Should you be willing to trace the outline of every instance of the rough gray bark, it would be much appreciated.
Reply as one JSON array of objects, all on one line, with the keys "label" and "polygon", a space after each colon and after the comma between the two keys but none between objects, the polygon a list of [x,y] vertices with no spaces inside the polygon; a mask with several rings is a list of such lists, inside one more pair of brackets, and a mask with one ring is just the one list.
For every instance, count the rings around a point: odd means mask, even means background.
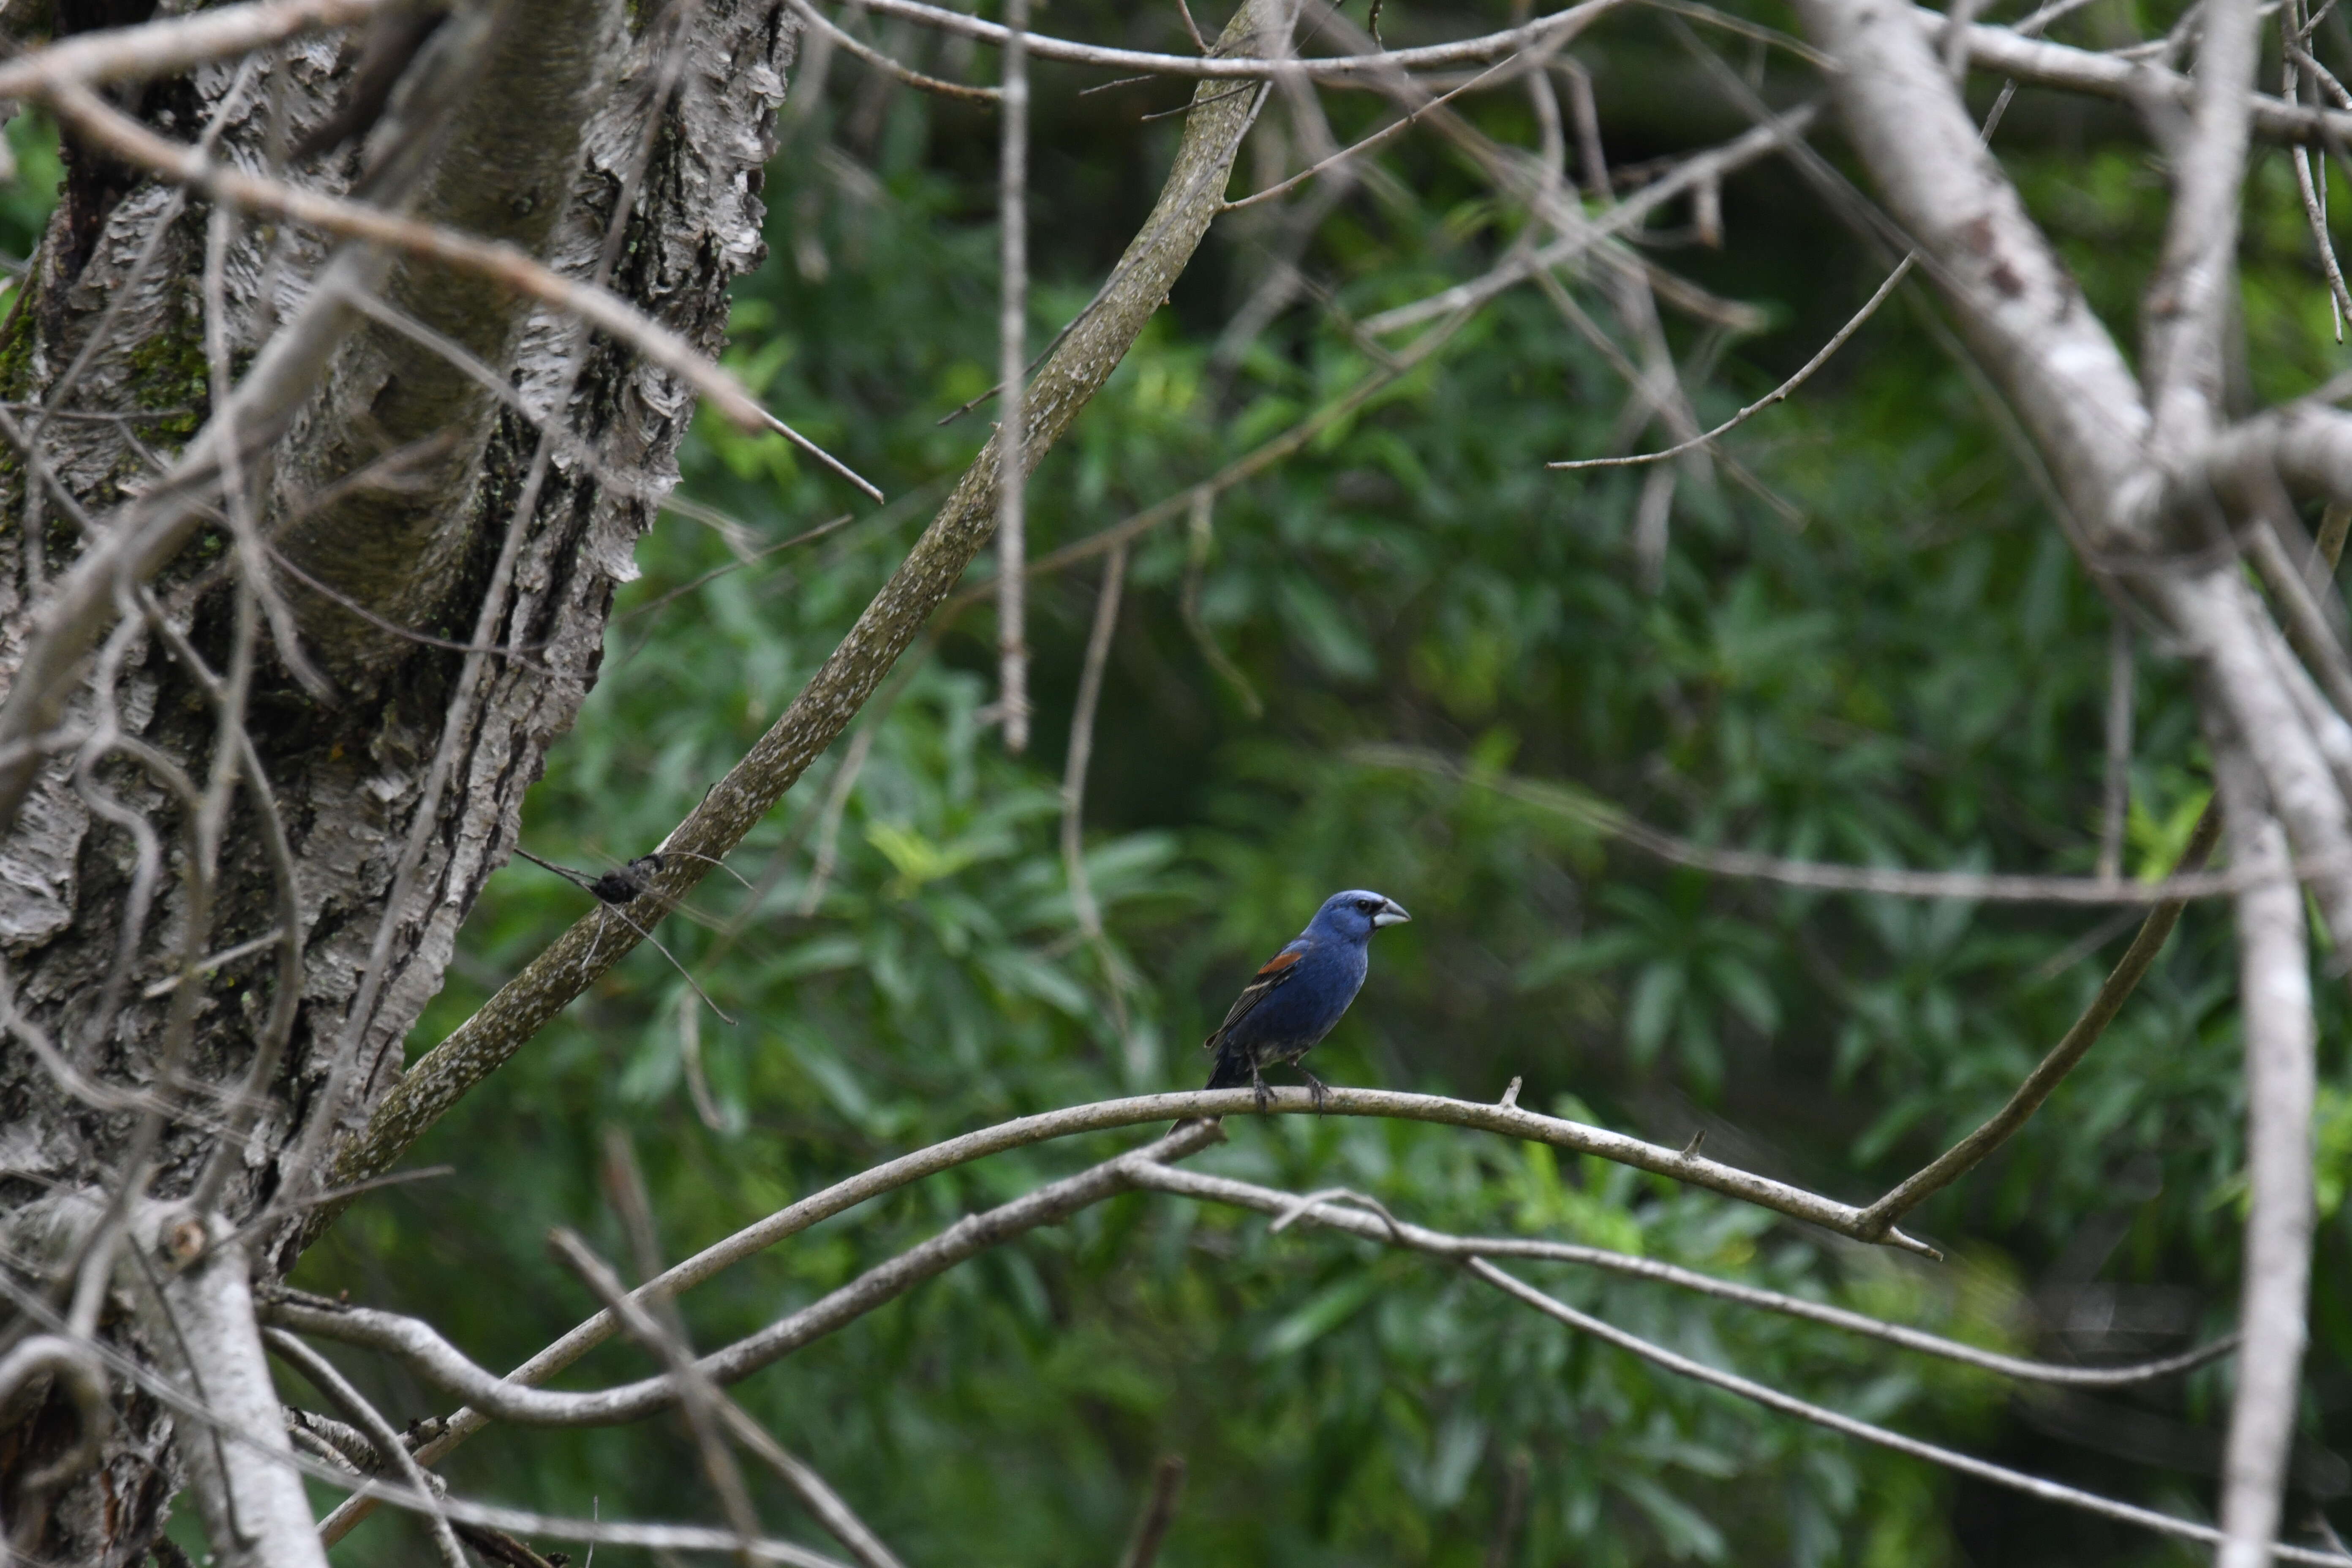
[{"label": "rough gray bark", "polygon": [[[398,1074],[400,1043],[441,978],[459,922],[514,841],[521,797],[594,679],[606,615],[694,410],[686,389],[599,336],[573,384],[576,323],[483,284],[418,265],[394,270],[389,302],[475,355],[541,413],[572,386],[564,417],[588,446],[561,443],[516,556],[512,598],[497,637],[531,657],[491,659],[396,924],[384,985],[362,1027],[345,1025],[414,819],[462,655],[383,632],[306,589],[289,593],[334,697],[317,698],[264,647],[247,722],[293,855],[306,963],[291,1041],[218,1199],[233,1222],[255,1216],[300,1176],[287,1164],[299,1142],[360,1124]],[[50,757],[0,856],[0,1239],[19,1256],[36,1198],[113,1190],[145,1101],[171,1105],[148,1190],[168,1199],[194,1188],[276,999],[278,953],[266,943],[207,975],[175,1081],[160,1075],[157,1055],[172,1001],[145,993],[172,975],[187,916],[184,806],[158,775],[114,752]],[[415,215],[530,247],[571,277],[592,277],[653,116],[660,120],[612,287],[707,352],[720,347],[730,283],[761,255],[761,178],[796,34],[776,7],[751,0],[586,7],[514,0],[422,183]],[[197,429],[209,411],[201,284],[208,212],[163,187],[139,183],[98,213],[87,246],[73,243],[91,201],[62,206],[0,336],[0,399],[57,405],[34,438],[70,507],[11,449],[0,462],[0,687],[21,658],[42,592],[83,546],[71,510],[101,517]],[[388,621],[442,637],[467,637],[540,437],[530,423],[405,333],[374,321],[350,337],[260,478],[264,523],[289,561]],[[60,1563],[121,1565],[142,1555],[184,1468],[163,1411],[121,1392],[102,1463],[56,1495],[27,1549]],[[289,45],[275,84],[237,86],[234,64],[148,87],[142,116],[164,134],[193,141],[217,112],[224,154],[258,171],[281,102],[280,146],[327,119],[348,75],[333,38]],[[211,764],[214,711],[159,636],[119,634],[116,724],[201,781]],[[240,226],[224,276],[240,363],[262,322],[289,319],[328,254],[313,238]],[[219,953],[277,928],[279,899],[250,791],[239,791],[226,834],[205,950]],[[226,534],[209,525],[154,583],[159,598],[216,668],[230,648],[232,594],[215,573]],[[56,1392],[0,1412],[0,1515],[18,1528],[21,1481],[75,1440],[71,1404]],[[104,999],[131,893],[152,879],[153,906],[110,1017]],[[315,499],[359,468],[403,447],[415,456],[398,489],[349,487],[325,509]],[[348,150],[313,175],[345,189],[366,158]],[[682,26],[684,66],[667,104],[656,89]],[[79,1097],[35,1052],[38,1044],[79,1067]],[[291,1239],[255,1264],[265,1281],[292,1265]],[[110,310],[117,318],[88,364],[68,373]]]}]

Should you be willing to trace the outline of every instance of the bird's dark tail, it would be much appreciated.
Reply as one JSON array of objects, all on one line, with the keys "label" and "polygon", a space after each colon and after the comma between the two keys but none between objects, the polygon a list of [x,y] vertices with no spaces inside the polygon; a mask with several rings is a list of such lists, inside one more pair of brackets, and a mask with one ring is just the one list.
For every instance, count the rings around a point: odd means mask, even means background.
[{"label": "bird's dark tail", "polygon": [[1254,1080],[1246,1052],[1226,1044],[1219,1048],[1210,1079],[1204,1087],[1207,1090],[1250,1086]]}]

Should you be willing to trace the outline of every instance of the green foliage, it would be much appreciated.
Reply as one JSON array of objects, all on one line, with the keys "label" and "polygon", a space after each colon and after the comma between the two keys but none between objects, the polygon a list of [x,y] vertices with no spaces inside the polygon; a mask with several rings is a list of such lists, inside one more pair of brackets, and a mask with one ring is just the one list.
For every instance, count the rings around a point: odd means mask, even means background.
[{"label": "green foliage", "polygon": [[56,125],[45,110],[18,109],[7,121],[5,133],[8,151],[16,166],[16,179],[0,189],[0,250],[14,261],[28,258],[40,237],[58,199],[64,173]]},{"label": "green foliage", "polygon": [[[1378,941],[1366,995],[1315,1062],[1329,1079],[1493,1097],[1523,1075],[1526,1102],[1681,1142],[1853,1199],[1874,1194],[1997,1107],[2084,1003],[2127,930],[2077,912],[1815,895],[1662,870],[1540,804],[1363,762],[1352,745],[1402,741],[1464,757],[1477,776],[1565,780],[1693,838],[1794,856],[1941,868],[2087,869],[2095,852],[2108,612],[2053,522],[2015,437],[1937,345],[1925,294],[1906,290],[1814,385],[1727,443],[1770,501],[1718,465],[1682,470],[1661,591],[1638,586],[1629,549],[1641,470],[1545,471],[1542,464],[1634,444],[1616,374],[1533,289],[1507,295],[1442,353],[1274,471],[1223,496],[1204,537],[1176,522],[1138,543],[1089,783],[1087,851],[1114,967],[1078,935],[1056,847],[1062,736],[1097,567],[1037,587],[1041,755],[1009,760],[984,722],[993,635],[983,612],[946,618],[866,713],[871,752],[852,782],[843,742],[761,827],[663,935],[737,1024],[720,1025],[656,954],[641,949],[446,1121],[417,1153],[463,1175],[368,1199],[305,1264],[306,1282],[425,1310],[481,1361],[518,1362],[589,1308],[536,1244],[558,1222],[623,1251],[594,1177],[599,1126],[625,1126],[645,1158],[674,1254],[902,1150],[1028,1110],[1200,1080],[1198,1040],[1248,971],[1334,887],[1379,887],[1416,915]],[[1533,1478],[1517,1563],[2175,1562],[2176,1556],[1688,1386],[1583,1341],[1427,1260],[1162,1198],[1127,1197],[958,1270],[744,1384],[742,1396],[914,1563],[1111,1562],[1159,1454],[1191,1462],[1168,1563],[1482,1563],[1515,1458]],[[775,255],[739,292],[730,363],[780,412],[897,498],[814,542],[743,561],[718,535],[666,520],[619,603],[599,689],[528,805],[525,843],[591,873],[645,851],[772,720],[862,606],[986,432],[986,410],[940,423],[991,382],[993,270],[984,171],[962,167],[976,121],[900,96],[870,119],[856,155],[814,153],[822,108],[771,175]],[[1426,1126],[1243,1120],[1201,1165],[1294,1187],[1351,1186],[1427,1225],[1579,1239],[1821,1298],[2025,1353],[2154,1354],[2231,1317],[2240,1104],[2226,921],[2198,909],[2103,1045],[2004,1154],[1916,1216],[1951,1264],[1861,1251],[1631,1171]],[[1375,365],[1347,324],[1482,268],[1520,220],[1410,141],[1397,184],[1346,203],[1307,256],[1329,308],[1294,308],[1232,364],[1213,345],[1273,231],[1234,222],[1036,479],[1033,550],[1076,541],[1199,479],[1356,385]],[[1638,1284],[1530,1267],[1562,1299],[1679,1350],[1876,1420],[2179,1510],[2202,1508],[2203,1486],[2056,1446],[1993,1379]],[[1103,1138],[997,1157],[813,1229],[687,1299],[699,1344],[742,1333],[979,1207],[1120,1145]],[[1729,192],[1752,277],[1719,281],[1790,325],[1727,356],[1696,395],[1709,422],[1768,390],[1875,285],[1824,216]],[[605,1518],[712,1514],[686,1445],[635,1433],[485,1437],[452,1466],[461,1488]],[[2101,311],[2126,336],[2162,192],[2137,147],[2028,144],[2012,160]],[[1087,182],[1165,161],[1161,125],[1089,149],[1049,114],[1039,245],[1038,342],[1082,307],[1132,216]],[[2313,273],[2266,163],[2250,222],[2246,320],[2258,386],[2299,392],[2336,365]],[[703,422],[687,449],[688,491],[782,542],[852,504],[788,444]],[[2143,876],[2175,861],[2208,792],[2179,669],[2144,658],[2129,847]],[[493,879],[415,1044],[428,1046],[591,901],[521,861]],[[2352,1094],[2330,1016],[2312,1436],[2324,1439],[2347,1392],[2352,1320],[2340,1304]],[[2113,1401],[2212,1427],[2222,1372]],[[2168,1310],[2147,1332],[2099,1331],[2076,1306],[2099,1292]],[[413,1559],[399,1526],[370,1525],[342,1561]],[[603,1382],[645,1365],[614,1349],[576,1375]],[[404,1417],[433,1402],[388,1386]]]}]

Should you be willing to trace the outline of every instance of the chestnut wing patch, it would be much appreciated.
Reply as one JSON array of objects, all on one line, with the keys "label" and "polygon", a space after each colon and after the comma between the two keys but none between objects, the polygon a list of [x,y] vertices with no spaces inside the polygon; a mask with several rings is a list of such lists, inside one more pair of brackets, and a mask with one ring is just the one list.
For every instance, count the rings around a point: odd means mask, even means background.
[{"label": "chestnut wing patch", "polygon": [[1244,988],[1219,1026],[1203,1042],[1203,1049],[1214,1049],[1220,1045],[1228,1032],[1277,987],[1294,977],[1298,962],[1305,956],[1305,948],[1287,948],[1276,955],[1259,969],[1250,984]]}]

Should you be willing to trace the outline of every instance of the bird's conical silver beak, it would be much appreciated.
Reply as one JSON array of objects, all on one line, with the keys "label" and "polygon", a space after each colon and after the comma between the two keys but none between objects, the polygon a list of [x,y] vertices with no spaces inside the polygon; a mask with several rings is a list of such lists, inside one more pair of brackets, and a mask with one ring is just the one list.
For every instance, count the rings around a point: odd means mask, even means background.
[{"label": "bird's conical silver beak", "polygon": [[1411,918],[1407,911],[1392,900],[1384,900],[1381,909],[1372,917],[1373,927],[1378,928],[1410,921]]}]

